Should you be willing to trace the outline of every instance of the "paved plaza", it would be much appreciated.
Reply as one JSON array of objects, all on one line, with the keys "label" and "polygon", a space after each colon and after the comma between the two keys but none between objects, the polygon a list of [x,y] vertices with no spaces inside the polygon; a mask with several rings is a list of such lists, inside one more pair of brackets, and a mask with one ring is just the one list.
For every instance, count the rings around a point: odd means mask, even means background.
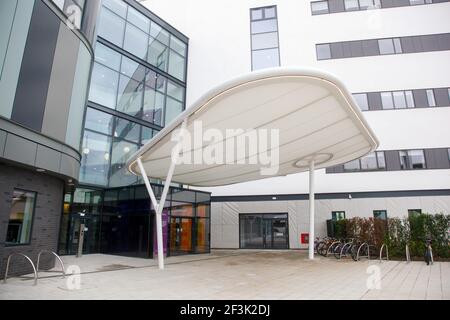
[{"label": "paved plaza", "polygon": [[218,299],[222,300],[247,299],[391,299],[450,299],[450,262],[435,262],[431,267],[422,262],[413,262],[365,260],[358,262],[319,257],[313,261],[307,261],[307,251],[272,251],[214,250],[211,254],[171,257],[166,260],[166,268],[163,272],[157,269],[157,260],[150,260],[97,254],[84,256],[78,259],[74,257],[62,257],[67,268],[76,265],[81,269],[81,283],[78,290],[76,278],[72,277],[63,278],[56,272],[41,273],[37,286],[33,286],[33,281],[25,278],[10,278],[6,284],[0,283],[0,299],[144,299],[159,300],[163,299],[188,300]]}]

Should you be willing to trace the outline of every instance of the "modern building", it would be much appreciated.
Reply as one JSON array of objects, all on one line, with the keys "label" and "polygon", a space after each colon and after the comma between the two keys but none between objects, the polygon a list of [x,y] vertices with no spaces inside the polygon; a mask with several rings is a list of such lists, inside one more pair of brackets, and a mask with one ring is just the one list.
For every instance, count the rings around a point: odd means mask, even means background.
[{"label": "modern building", "polygon": [[[326,220],[357,216],[386,218],[407,216],[409,212],[450,212],[450,90],[450,2],[441,0],[335,0],[321,1],[259,0],[222,1],[196,0],[147,1],[124,0],[11,0],[0,2],[0,264],[0,276],[4,274],[6,258],[12,253],[24,253],[34,261],[43,248],[63,254],[76,254],[83,233],[83,253],[107,253],[151,258],[156,251],[153,211],[141,180],[127,171],[124,165],[130,156],[208,90],[234,77],[259,69],[281,66],[317,68],[336,75],[347,85],[381,143],[379,150],[361,159],[339,166],[318,171],[316,177],[316,235],[326,235]],[[173,184],[163,212],[165,253],[169,255],[208,252],[210,248],[304,248],[308,229],[308,174],[298,174],[223,187],[202,189]],[[31,271],[26,262],[16,259],[12,273],[23,273]],[[161,194],[161,181],[152,181],[156,195]],[[43,268],[53,266],[52,257],[44,257]]]},{"label": "modern building", "polygon": [[[380,141],[379,150],[361,159],[339,166],[318,171],[316,175],[316,235],[323,236],[327,233],[326,220],[358,217],[405,217],[411,212],[440,213],[450,214],[450,127],[447,122],[450,117],[450,19],[450,2],[439,0],[336,0],[320,1],[258,0],[232,1],[182,0],[176,1],[142,1],[143,5],[160,15],[190,38],[188,69],[188,88],[186,101],[189,106],[212,87],[244,73],[263,68],[282,66],[300,66],[317,68],[334,74],[346,84],[364,113],[366,119]],[[211,248],[305,248],[309,224],[308,205],[308,174],[298,174],[215,188],[207,188],[212,194],[211,221]]]},{"label": "modern building", "polygon": [[[81,132],[93,53],[91,44],[98,6],[95,1],[57,1],[58,5],[70,7],[74,13],[71,21],[52,1],[34,0],[14,0],[0,2],[0,93],[2,98],[0,104],[0,259],[0,276],[4,273],[7,257],[12,253],[24,253],[35,261],[40,250],[45,249],[56,252],[64,190],[77,182],[81,160],[79,149],[81,141]],[[22,273],[30,270],[31,266],[17,258],[12,273]],[[53,259],[47,255],[42,257],[42,268],[52,267]],[[84,15],[83,23],[79,18]]]},{"label": "modern building", "polygon": [[[26,254],[35,264],[40,250],[48,250],[62,254],[76,254],[79,246],[80,235],[84,234],[83,253],[104,253],[148,257],[153,257],[153,217],[150,213],[150,200],[141,182],[122,167],[129,155],[152,137],[185,108],[186,74],[188,38],[135,1],[109,0],[100,1],[66,0],[11,0],[0,3],[0,135],[0,278],[4,275],[7,258],[14,253]],[[210,193],[182,189],[174,183],[164,207],[166,252],[168,255],[209,252],[210,206]],[[22,274],[32,271],[31,265],[22,257],[14,257],[9,274]],[[41,260],[41,268],[51,268],[54,264],[53,256],[45,254]],[[160,193],[159,181],[153,181],[156,194]]]},{"label": "modern building", "polygon": [[[78,252],[81,225],[85,224],[83,247],[83,253],[105,253],[152,258],[157,251],[154,217],[154,210],[149,214],[150,200],[142,181],[127,171],[125,164],[129,157],[185,109],[188,44],[188,38],[183,34],[134,0],[102,0],[96,28],[95,54],[80,149],[82,156],[78,187],[66,193],[59,240],[59,254],[74,254]],[[209,217],[210,193],[186,190],[175,184],[171,190],[164,209],[164,252],[168,255],[209,252],[210,222]],[[162,192],[160,181],[153,181],[156,195]]]}]

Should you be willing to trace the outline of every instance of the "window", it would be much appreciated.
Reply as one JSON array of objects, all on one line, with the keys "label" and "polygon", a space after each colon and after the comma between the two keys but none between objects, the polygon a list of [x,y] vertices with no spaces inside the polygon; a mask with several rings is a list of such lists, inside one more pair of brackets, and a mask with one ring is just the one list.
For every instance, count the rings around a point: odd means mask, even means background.
[{"label": "window", "polygon": [[393,92],[394,107],[397,109],[401,109],[406,108],[406,102],[405,95],[403,91],[396,91],[398,92]]},{"label": "window", "polygon": [[345,3],[345,10],[348,11],[355,11],[359,10],[359,7],[358,0],[345,0],[344,5]]},{"label": "window", "polygon": [[370,109],[369,108],[367,94],[363,93],[359,94],[354,94],[353,96],[357,104],[360,108],[362,111],[366,111]]},{"label": "window", "polygon": [[[187,44],[167,31],[140,12],[122,1],[114,0],[102,1],[101,17],[98,30],[98,36],[109,41],[137,57],[144,60],[180,80],[185,81],[185,73],[187,49]],[[270,16],[270,9],[265,15]]]},{"label": "window", "polygon": [[373,213],[374,218],[376,219],[387,220],[387,211],[385,210],[374,210]]},{"label": "window", "polygon": [[251,17],[251,38],[252,60],[252,70],[257,70],[266,68],[275,67],[280,65],[279,45],[278,34],[278,26],[276,5],[269,7],[250,9]]},{"label": "window", "polygon": [[335,221],[344,220],[345,218],[345,211],[333,211],[332,214],[332,220]]},{"label": "window", "polygon": [[437,106],[436,105],[435,97],[434,95],[434,91],[431,89],[427,90],[426,91],[428,103],[428,106],[433,107]]},{"label": "window", "polygon": [[101,11],[101,15],[99,23],[98,31],[98,35],[107,40],[120,47],[122,47],[123,43],[124,34],[125,28],[125,21],[120,17],[104,7]]},{"label": "window", "polygon": [[412,217],[415,216],[422,214],[422,210],[420,209],[408,209],[408,217]]},{"label": "window", "polygon": [[393,41],[394,45],[395,53],[399,54],[403,52],[402,49],[401,42],[399,38],[394,38]]},{"label": "window", "polygon": [[311,4],[312,12],[313,15],[324,14],[329,13],[328,1],[320,1],[316,2],[312,2]]},{"label": "window", "polygon": [[380,8],[381,6],[380,0],[359,0],[360,8],[362,10],[364,10],[376,8]]},{"label": "window", "polygon": [[383,109],[392,109],[394,108],[394,104],[392,96],[392,92],[382,92],[381,95],[382,105]]},{"label": "window", "polygon": [[361,165],[361,170],[378,170],[377,157],[375,152],[373,152],[369,154],[360,159]]},{"label": "window", "polygon": [[379,39],[378,42],[380,53],[381,55],[390,54],[394,54],[395,52],[394,44],[392,39]]},{"label": "window", "polygon": [[331,53],[330,44],[320,44],[316,46],[317,55],[317,59],[320,60],[331,59]]},{"label": "window", "polygon": [[414,108],[415,106],[414,99],[412,91],[405,91],[405,96],[406,100],[407,108]]},{"label": "window", "polygon": [[378,167],[380,169],[386,169],[385,155],[384,152],[380,151],[375,153],[377,154]]},{"label": "window", "polygon": [[89,100],[107,107],[113,109],[116,107],[116,102],[118,86],[119,74],[115,71],[104,66],[98,63],[95,63],[92,73]]},{"label": "window", "polygon": [[37,193],[34,192],[25,191],[15,189],[13,193],[10,210],[8,226],[6,238],[6,245],[14,245],[29,244],[31,240],[32,225]]},{"label": "window", "polygon": [[422,150],[410,150],[406,151],[399,151],[401,167],[402,170],[411,169],[422,169],[426,168],[426,164],[425,160],[424,151]]},{"label": "window", "polygon": [[349,162],[344,164],[344,171],[360,171],[361,167],[360,168],[360,163],[359,159]]}]

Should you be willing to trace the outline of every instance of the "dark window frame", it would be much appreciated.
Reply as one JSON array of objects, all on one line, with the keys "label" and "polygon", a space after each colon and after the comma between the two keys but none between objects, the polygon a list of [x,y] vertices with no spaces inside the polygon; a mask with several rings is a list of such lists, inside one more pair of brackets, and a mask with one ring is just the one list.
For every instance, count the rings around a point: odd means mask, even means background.
[{"label": "dark window frame", "polygon": [[[33,203],[32,214],[30,230],[29,238],[27,242],[25,243],[15,243],[7,242],[5,238],[5,247],[14,247],[29,246],[32,244],[34,227],[35,218],[37,205],[37,200],[39,193],[39,192],[31,190],[28,190],[20,188],[13,188],[13,195],[15,191],[16,191],[28,193],[33,193],[34,195],[34,199]],[[8,219],[9,219],[11,213],[12,205],[10,207]],[[8,224],[5,237],[7,234],[9,226],[9,220],[8,220]]]},{"label": "dark window frame", "polygon": [[[249,12],[250,18],[250,27],[249,25],[250,31],[250,59],[251,63],[250,67],[251,71],[262,70],[266,68],[258,69],[254,68],[253,53],[257,51],[273,50],[276,49],[278,50],[278,67],[281,66],[281,55],[279,35],[278,9],[276,5],[269,5],[271,6],[266,6],[250,8]],[[267,48],[253,49],[253,35],[267,34],[268,33],[277,33],[277,42],[278,46],[276,47]],[[252,25],[254,22],[269,21],[267,20],[276,20],[276,31],[260,32],[254,33]],[[252,13],[256,10],[262,10],[262,19],[253,19]],[[266,19],[266,9],[271,9],[269,8],[274,8],[275,15],[272,17]]]},{"label": "dark window frame", "polygon": [[[373,210],[373,217],[374,219],[378,219],[386,221],[388,220],[388,214],[387,209],[382,209],[380,210]],[[379,215],[382,214],[380,215],[384,214],[385,216],[385,218],[381,218],[381,217],[375,215]]]},{"label": "dark window frame", "polygon": [[[402,4],[398,5],[394,3],[392,5],[388,6],[383,6],[383,3],[379,0],[372,0],[376,9],[386,9],[404,7],[414,7],[418,6],[435,4],[440,3],[450,2],[450,0],[446,0],[439,2],[435,2],[427,3],[426,0],[422,3],[418,4],[411,4],[410,1],[406,4]],[[321,1],[312,1],[311,4],[313,3],[326,1],[328,4],[328,12],[316,13],[315,14],[312,10],[312,4],[311,7],[311,15],[316,16],[314,15],[331,14],[337,13],[354,12],[363,11],[374,10],[371,8],[367,8],[361,7],[361,5],[360,0],[358,0],[358,10],[346,10],[345,7],[344,0],[343,2],[343,6],[342,10],[338,11],[330,12],[329,7],[329,0],[323,0]]]}]

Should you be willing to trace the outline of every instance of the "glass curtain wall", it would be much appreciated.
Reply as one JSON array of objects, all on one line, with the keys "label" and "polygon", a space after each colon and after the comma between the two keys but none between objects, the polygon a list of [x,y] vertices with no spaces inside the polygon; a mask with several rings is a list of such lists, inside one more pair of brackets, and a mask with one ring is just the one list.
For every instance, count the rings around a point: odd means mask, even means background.
[{"label": "glass curtain wall", "polygon": [[98,38],[95,48],[95,60],[92,73],[90,90],[82,143],[82,164],[79,182],[84,185],[114,188],[141,183],[136,176],[129,174],[125,167],[128,158],[185,109],[185,93],[186,89],[185,78],[187,50],[187,44],[144,14],[123,0],[102,0],[102,4],[98,27]]},{"label": "glass curtain wall", "polygon": [[[83,253],[99,253],[148,258],[153,257],[157,252],[155,222],[155,213],[153,209],[145,185],[100,190],[79,188],[73,193],[68,193],[65,198],[64,211],[61,227],[59,247],[59,253],[65,255],[77,254],[81,223],[86,225],[83,249]],[[210,251],[210,194],[171,187],[165,204],[163,215],[164,227],[163,231],[164,249],[166,255],[176,255],[194,253],[206,253]],[[162,185],[152,185],[155,195],[159,199],[162,192]],[[80,213],[84,214],[83,218]]]}]

